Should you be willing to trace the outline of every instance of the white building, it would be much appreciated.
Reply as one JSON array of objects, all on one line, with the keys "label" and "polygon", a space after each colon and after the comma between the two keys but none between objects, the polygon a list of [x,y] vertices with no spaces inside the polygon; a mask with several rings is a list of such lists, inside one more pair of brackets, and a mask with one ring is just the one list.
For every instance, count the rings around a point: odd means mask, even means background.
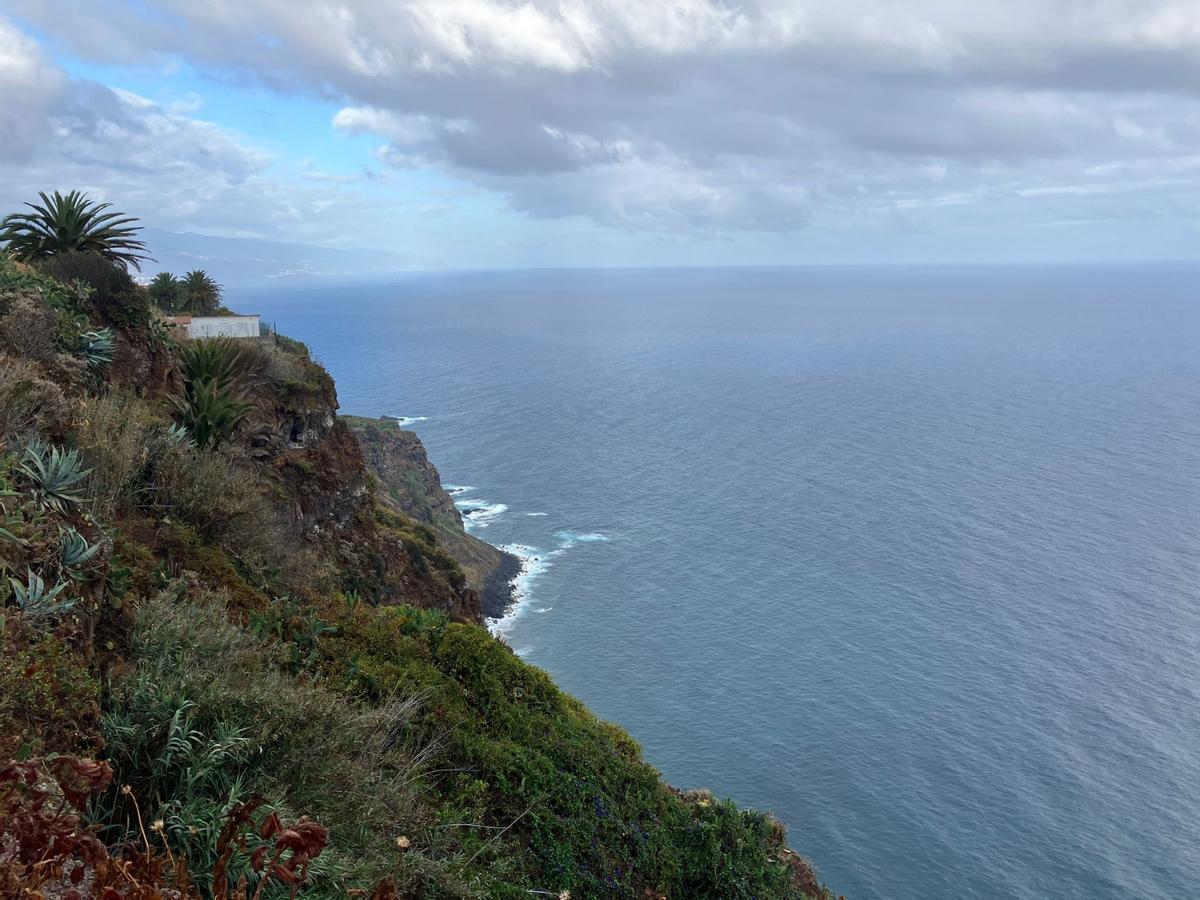
[{"label": "white building", "polygon": [[230,315],[226,316],[175,316],[170,319],[174,324],[185,329],[190,337],[195,338],[220,337],[221,336],[237,338],[256,338],[260,336],[260,315]]}]

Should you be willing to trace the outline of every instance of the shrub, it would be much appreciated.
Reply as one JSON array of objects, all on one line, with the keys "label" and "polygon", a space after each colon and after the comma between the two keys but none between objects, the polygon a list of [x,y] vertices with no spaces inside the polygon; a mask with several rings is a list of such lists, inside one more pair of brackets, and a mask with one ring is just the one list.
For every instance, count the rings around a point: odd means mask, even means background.
[{"label": "shrub", "polygon": [[767,817],[701,796],[683,797],[664,785],[655,770],[641,761],[638,746],[624,731],[595,718],[577,701],[561,693],[546,674],[526,664],[479,626],[450,623],[441,617],[413,610],[357,607],[342,613],[337,634],[323,638],[325,668],[330,681],[361,697],[384,697],[399,684],[422,686],[428,700],[422,705],[420,723],[445,735],[445,752],[438,765],[458,772],[432,787],[444,815],[481,823],[493,837],[463,837],[464,850],[492,880],[492,896],[519,896],[527,890],[567,890],[580,897],[643,897],[646,891],[687,898],[799,898],[801,894],[782,844],[782,828]]},{"label": "shrub", "polygon": [[28,438],[38,434],[60,439],[63,435],[70,419],[70,409],[61,389],[57,384],[42,377],[37,368],[28,362],[0,354],[0,441],[11,441]]},{"label": "shrub", "polygon": [[[423,753],[405,742],[406,723],[416,707],[411,700],[397,699],[374,710],[365,710],[314,684],[299,683],[279,670],[280,651],[226,620],[221,597],[183,598],[179,585],[145,604],[136,617],[131,674],[115,683],[104,704],[103,731],[119,782],[131,784],[137,796],[157,798],[149,817],[163,819],[171,849],[186,856],[191,872],[210,872],[215,862],[221,822],[229,809],[256,793],[268,797],[268,806],[286,816],[302,810],[330,827],[331,847],[309,870],[318,896],[357,885],[367,887],[398,866],[395,834],[422,835],[431,823],[418,798],[416,779]],[[136,823],[129,810],[114,797],[109,823],[132,837]],[[246,871],[229,871],[231,881]]]},{"label": "shrub", "polygon": [[124,267],[95,253],[78,251],[57,253],[36,262],[38,271],[67,287],[82,286],[88,304],[104,321],[127,328],[146,325],[152,317],[152,307],[146,291],[138,286]]},{"label": "shrub", "polygon": [[267,513],[255,473],[221,452],[162,440],[155,443],[146,483],[146,507],[160,515],[166,515],[191,527],[202,538],[209,541],[219,541],[237,527],[248,530],[265,527]]},{"label": "shrub", "polygon": [[60,325],[59,315],[32,292],[22,292],[9,298],[7,311],[0,319],[0,352],[33,362],[39,363],[48,368],[54,366],[60,347],[59,333]]},{"label": "shrub", "polygon": [[82,298],[79,293],[51,278],[39,275],[27,267],[20,266],[0,255],[0,315],[8,311],[11,298],[19,294],[33,295],[46,305],[71,317],[83,315]]},{"label": "shrub", "polygon": [[[155,852],[143,831],[140,846],[129,845],[113,853],[102,843],[97,825],[82,822],[90,802],[111,784],[112,769],[103,762],[70,756],[56,755],[41,759],[12,760],[0,766],[0,845],[7,850],[0,858],[0,895],[13,898],[65,897],[69,900],[80,900],[84,896],[138,900],[192,900],[198,896],[191,888],[186,869],[180,862]],[[228,844],[244,840],[244,824],[240,820],[227,827]]]},{"label": "shrub", "polygon": [[159,443],[165,441],[166,419],[152,407],[139,399],[117,393],[110,393],[96,397],[81,398],[77,404],[77,416],[74,426],[74,439],[90,471],[86,484],[86,492],[92,499],[92,512],[102,520],[111,522],[136,511],[139,504],[147,501],[147,472],[152,456],[159,452]]},{"label": "shrub", "polygon": [[35,753],[47,749],[62,751],[90,751],[97,745],[97,727],[99,686],[79,657],[56,636],[38,634],[18,618],[8,622],[0,641],[3,651],[0,655],[0,757],[15,755],[23,745]]},{"label": "shrub", "polygon": [[66,286],[82,283],[94,298],[115,298],[136,290],[137,286],[133,279],[124,268],[96,254],[75,251],[59,253],[40,260],[35,264],[38,272]]}]

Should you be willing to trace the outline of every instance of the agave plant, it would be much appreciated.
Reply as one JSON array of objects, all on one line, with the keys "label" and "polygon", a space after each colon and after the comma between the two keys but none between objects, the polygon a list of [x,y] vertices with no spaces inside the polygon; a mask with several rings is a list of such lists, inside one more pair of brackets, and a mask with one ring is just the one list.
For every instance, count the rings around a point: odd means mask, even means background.
[{"label": "agave plant", "polygon": [[190,433],[187,428],[177,423],[173,423],[165,430],[164,435],[168,443],[172,444],[178,447],[186,447],[195,446]]},{"label": "agave plant", "polygon": [[[23,546],[26,542],[11,531],[8,526],[12,526],[16,524],[20,521],[17,517],[11,516],[4,505],[0,503],[0,540],[7,541]],[[0,497],[4,497],[17,496],[11,492],[0,492]]]},{"label": "agave plant", "polygon": [[91,469],[83,469],[78,450],[65,450],[56,446],[49,447],[36,440],[28,444],[16,468],[32,484],[34,498],[44,507],[61,513],[71,504],[82,502],[84,498],[70,489],[89,474]]},{"label": "agave plant", "polygon": [[35,260],[70,251],[94,253],[127,268],[131,265],[140,270],[141,261],[148,259],[145,244],[135,237],[141,227],[130,227],[137,219],[118,212],[106,212],[112,204],[94,202],[79,190],[63,195],[56,191],[51,195],[39,192],[40,204],[26,203],[33,213],[14,213],[0,221],[0,242],[4,242],[9,256],[19,260]]},{"label": "agave plant", "polygon": [[94,369],[103,368],[112,362],[115,346],[115,336],[111,329],[103,328],[98,330],[85,332],[80,335],[80,347],[79,352],[89,366]]},{"label": "agave plant", "polygon": [[70,611],[76,604],[76,600],[59,597],[67,587],[69,582],[61,582],[48,589],[43,578],[28,567],[25,582],[13,578],[9,579],[14,595],[15,605],[24,613],[32,617],[43,617],[53,615],[60,615]]},{"label": "agave plant", "polygon": [[101,547],[100,543],[91,544],[77,531],[73,528],[60,529],[59,536],[60,566],[65,570],[79,567],[92,559]]}]

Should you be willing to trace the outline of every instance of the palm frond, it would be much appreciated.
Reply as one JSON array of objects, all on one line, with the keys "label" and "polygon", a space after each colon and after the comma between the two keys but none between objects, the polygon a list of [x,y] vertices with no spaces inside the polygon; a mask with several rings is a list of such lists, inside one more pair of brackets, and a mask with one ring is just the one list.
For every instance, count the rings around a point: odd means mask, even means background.
[{"label": "palm frond", "polygon": [[65,195],[56,191],[51,195],[39,191],[40,203],[25,203],[32,212],[12,213],[0,221],[0,241],[12,257],[21,260],[35,260],[69,251],[94,253],[128,268],[132,266],[139,271],[141,262],[149,259],[144,242],[136,238],[141,226],[136,226],[137,218],[118,212],[106,212],[112,205],[91,200],[81,191],[74,190]]}]

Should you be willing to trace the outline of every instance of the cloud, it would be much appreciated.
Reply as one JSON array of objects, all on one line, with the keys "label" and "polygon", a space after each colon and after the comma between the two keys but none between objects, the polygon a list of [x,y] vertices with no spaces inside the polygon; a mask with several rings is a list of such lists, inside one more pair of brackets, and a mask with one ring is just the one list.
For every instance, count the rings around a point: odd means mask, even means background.
[{"label": "cloud", "polygon": [[319,174],[302,169],[294,179],[275,172],[279,160],[238,133],[195,116],[199,106],[194,96],[166,106],[128,91],[69,76],[30,39],[0,17],[0,164],[0,211],[14,210],[40,191],[82,189],[97,199],[117,201],[120,208],[162,229],[205,232],[257,239],[271,238],[348,246],[355,240],[350,224],[365,213],[386,211],[389,199],[347,191],[345,181],[326,184]]},{"label": "cloud", "polygon": [[[420,0],[230,0],[95,4],[85,0],[7,0],[8,6],[87,57],[162,62],[179,58],[220,76],[336,100],[341,106],[331,124],[340,132],[378,136],[378,158],[401,170],[431,166],[505,196],[511,208],[536,217],[583,216],[609,227],[634,231],[720,234],[738,230],[784,232],[815,225],[895,220],[901,206],[935,208],[943,196],[975,197],[1073,183],[1092,191],[1200,147],[1200,19],[1193,0],[987,0],[949,4],[941,0],[845,0],[836,4],[814,0]],[[1140,216],[1144,207],[1125,203],[1125,215]]]},{"label": "cloud", "polygon": [[50,133],[50,125],[44,111],[60,102],[67,80],[61,71],[45,59],[38,45],[0,17],[0,133],[5,137],[0,142],[0,161],[11,163],[25,161]]}]

